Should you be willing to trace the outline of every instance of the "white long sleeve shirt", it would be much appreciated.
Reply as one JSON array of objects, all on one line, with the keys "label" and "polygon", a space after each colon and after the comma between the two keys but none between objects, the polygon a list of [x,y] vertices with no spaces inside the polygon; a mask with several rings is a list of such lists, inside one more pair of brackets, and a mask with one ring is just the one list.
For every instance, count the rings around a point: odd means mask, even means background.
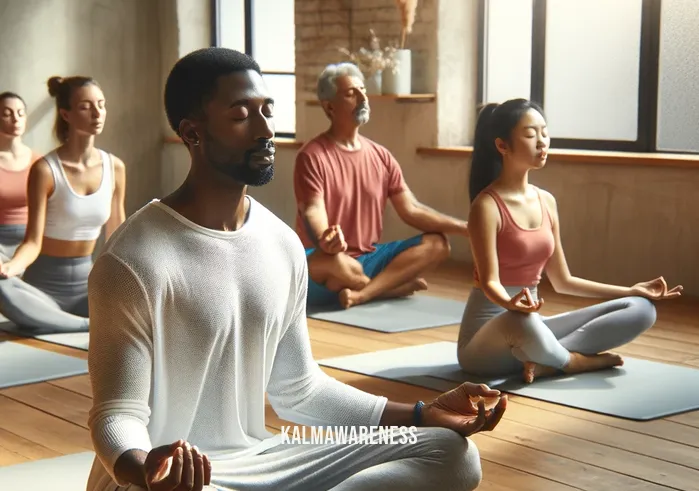
[{"label": "white long sleeve shirt", "polygon": [[94,399],[88,422],[96,456],[87,491],[100,491],[119,482],[114,475],[114,463],[128,449],[148,450],[184,438],[210,456],[216,472],[216,461],[261,453],[280,441],[265,429],[265,392],[280,418],[307,425],[378,425],[387,400],[353,388],[325,375],[312,357],[306,319],[307,265],[302,243],[288,226],[251,197],[247,222],[237,231],[229,232],[210,230],[193,223],[156,200],[141,208],[114,234],[95,263],[89,279],[90,336],[89,367]]}]

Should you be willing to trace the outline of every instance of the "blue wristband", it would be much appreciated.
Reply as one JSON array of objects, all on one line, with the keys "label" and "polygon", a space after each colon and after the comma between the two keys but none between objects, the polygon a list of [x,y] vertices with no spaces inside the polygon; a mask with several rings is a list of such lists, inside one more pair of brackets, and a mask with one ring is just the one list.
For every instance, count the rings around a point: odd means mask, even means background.
[{"label": "blue wristband", "polygon": [[419,401],[415,404],[413,414],[413,425],[416,427],[421,427],[422,423],[422,409],[424,405],[425,405],[423,401]]}]

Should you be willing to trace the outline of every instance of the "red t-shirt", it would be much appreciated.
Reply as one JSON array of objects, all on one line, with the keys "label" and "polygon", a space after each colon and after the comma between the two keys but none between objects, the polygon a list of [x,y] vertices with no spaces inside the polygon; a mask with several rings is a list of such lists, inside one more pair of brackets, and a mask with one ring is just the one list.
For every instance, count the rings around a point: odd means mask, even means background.
[{"label": "red t-shirt", "polygon": [[[311,198],[318,196],[322,197],[327,211],[329,225],[340,224],[348,247],[347,253],[354,257],[376,250],[374,244],[379,243],[383,228],[383,216],[387,199],[406,190],[400,165],[386,148],[360,135],[359,139],[361,148],[357,150],[349,150],[339,146],[324,133],[303,145],[297,156],[294,171],[294,188],[297,203],[308,203]],[[306,248],[316,247],[309,236],[301,213],[297,211],[296,230]]]}]

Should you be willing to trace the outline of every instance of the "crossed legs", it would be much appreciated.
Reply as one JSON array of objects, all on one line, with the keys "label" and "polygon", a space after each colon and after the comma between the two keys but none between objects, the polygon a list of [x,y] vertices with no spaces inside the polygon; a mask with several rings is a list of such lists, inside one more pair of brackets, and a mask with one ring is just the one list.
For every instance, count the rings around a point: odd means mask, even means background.
[{"label": "crossed legs", "polygon": [[608,351],[630,342],[651,327],[656,321],[655,307],[649,300],[639,297],[620,298],[551,317],[507,311],[491,303],[480,290],[474,289],[469,299],[462,323],[458,347],[458,356],[461,367],[468,372],[485,375],[501,375],[522,371],[525,382],[532,382],[535,377],[550,375],[558,372],[577,373],[601,369],[623,364],[621,357]]},{"label": "crossed legs", "polygon": [[279,489],[290,491],[302,490],[361,491],[402,491],[436,489],[446,491],[470,491],[476,489],[481,482],[482,474],[479,452],[474,442],[450,430],[441,428],[417,428],[415,442],[378,444],[366,443],[344,444],[281,444],[259,455],[230,460],[213,460],[212,484],[221,487],[216,489],[233,489],[241,491],[257,491]]},{"label": "crossed legs", "polygon": [[[0,310],[5,317],[21,328],[27,328],[28,332],[40,333],[87,332],[89,327],[89,319],[63,310],[56,300],[40,290],[17,277],[6,279],[0,279]],[[81,307],[87,303],[86,299],[79,302]]]},{"label": "crossed legs", "polygon": [[89,328],[87,289],[87,281],[91,266],[91,257],[60,258],[41,255],[25,272],[22,278],[16,277],[0,280],[0,312],[16,325],[35,333],[87,332]]},{"label": "crossed legs", "polygon": [[331,292],[337,292],[340,304],[345,308],[364,303],[377,298],[402,297],[427,288],[427,284],[421,276],[449,257],[450,249],[447,238],[440,234],[424,234],[418,243],[403,250],[393,257],[379,258],[380,264],[374,266],[375,271],[367,271],[360,261],[346,254],[328,255],[317,249],[308,257],[309,279],[319,285],[323,285]]}]

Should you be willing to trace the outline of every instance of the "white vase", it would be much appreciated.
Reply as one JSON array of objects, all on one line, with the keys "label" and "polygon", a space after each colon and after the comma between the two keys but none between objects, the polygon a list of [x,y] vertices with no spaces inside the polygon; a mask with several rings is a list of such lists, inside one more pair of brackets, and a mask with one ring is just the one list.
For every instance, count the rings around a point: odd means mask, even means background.
[{"label": "white vase", "polygon": [[412,93],[411,80],[412,71],[411,62],[411,51],[408,49],[400,49],[395,51],[394,58],[396,65],[394,69],[388,69],[384,71],[382,82],[382,90],[383,94],[400,95],[407,95]]},{"label": "white vase", "polygon": [[365,75],[365,87],[367,95],[377,95],[382,93],[382,71],[377,71],[376,73],[370,74]]}]

